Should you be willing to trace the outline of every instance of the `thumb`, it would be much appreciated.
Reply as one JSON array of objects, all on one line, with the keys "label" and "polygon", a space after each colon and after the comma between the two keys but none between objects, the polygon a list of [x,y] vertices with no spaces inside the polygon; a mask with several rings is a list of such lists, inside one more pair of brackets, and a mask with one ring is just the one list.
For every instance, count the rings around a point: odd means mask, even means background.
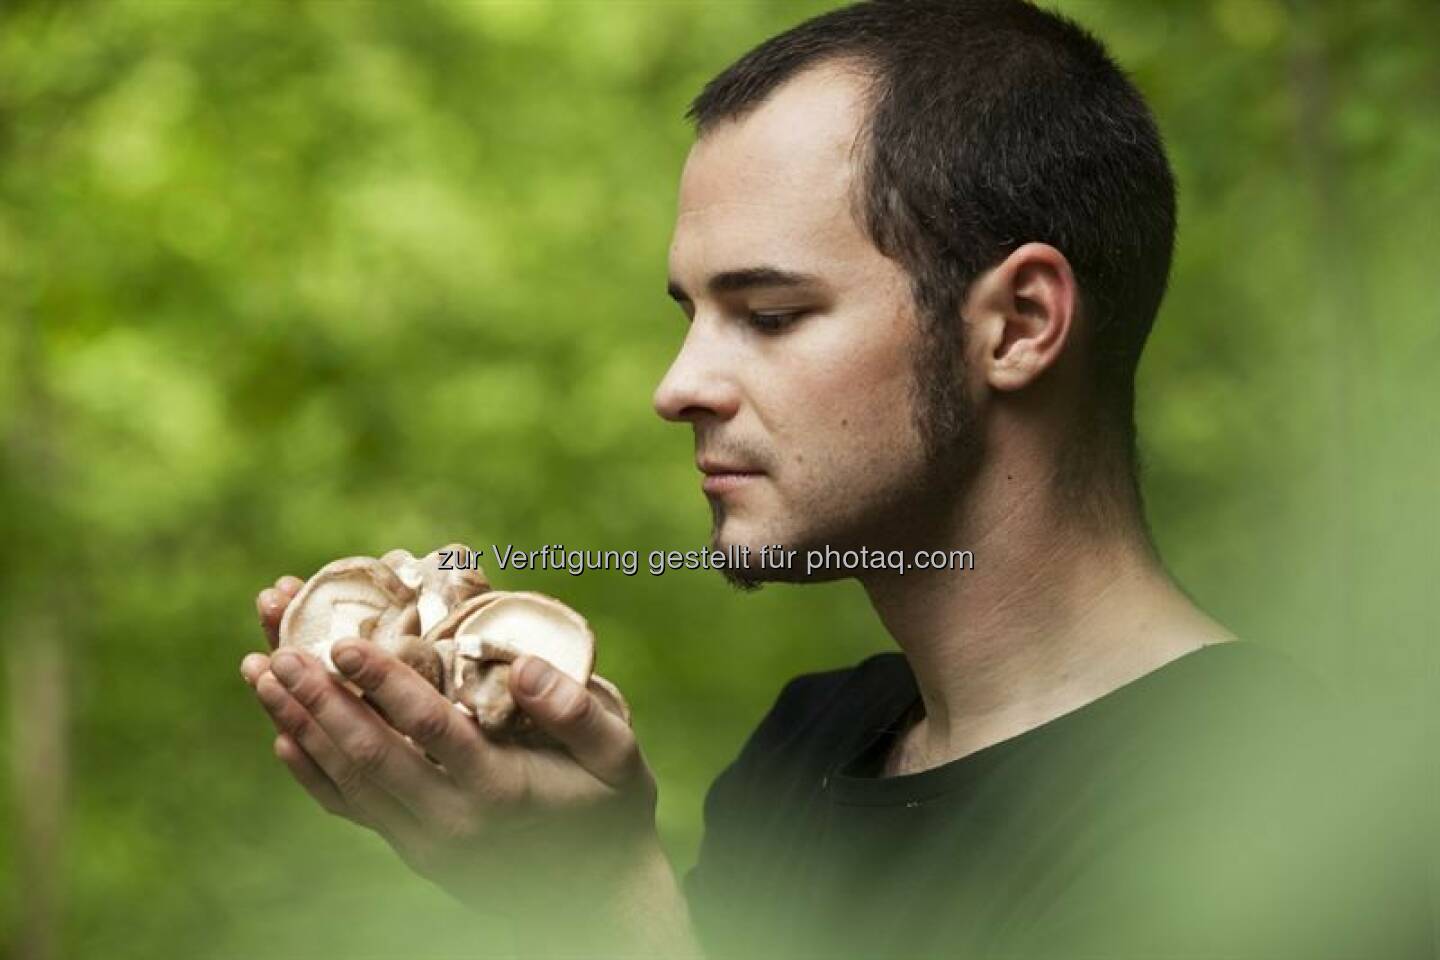
[{"label": "thumb", "polygon": [[588,689],[541,658],[527,655],[516,659],[510,674],[511,693],[517,703],[540,729],[562,744],[582,767],[611,786],[620,786],[635,775],[640,765],[639,750],[631,728],[610,710]]}]

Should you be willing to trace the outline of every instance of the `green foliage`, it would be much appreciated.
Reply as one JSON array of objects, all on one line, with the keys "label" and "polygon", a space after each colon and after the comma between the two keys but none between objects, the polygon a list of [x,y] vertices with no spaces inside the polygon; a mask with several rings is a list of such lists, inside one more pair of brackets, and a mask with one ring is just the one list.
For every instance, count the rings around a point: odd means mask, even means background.
[{"label": "green foliage", "polygon": [[[7,550],[1,633],[14,634],[38,605],[61,617],[72,749],[64,865],[64,955],[122,958],[300,955],[458,955],[495,942],[359,830],[322,817],[269,754],[269,727],[235,672],[242,653],[260,644],[250,598],[282,572],[305,574],[333,556],[449,542],[653,549],[702,544],[710,519],[692,473],[690,432],[657,420],[648,400],[684,329],[661,290],[676,178],[690,140],[683,107],[707,77],[753,43],[826,3],[177,3],[135,2],[22,5],[0,11],[0,428],[8,443],[0,499]],[[1435,432],[1436,299],[1432,294],[1440,161],[1440,26],[1430,0],[1314,4],[1221,0],[1211,3],[1068,3],[1065,8],[1107,39],[1153,101],[1182,182],[1182,230],[1174,281],[1143,371],[1141,401],[1153,526],[1172,566],[1198,597],[1240,631],[1307,653],[1338,678],[1368,646],[1376,685],[1400,684],[1417,662],[1424,577],[1433,577]],[[498,574],[499,584],[551,591],[588,613],[602,641],[601,670],[626,690],[662,791],[661,828],[682,869],[694,855],[703,791],[790,675],[851,662],[889,642],[853,583],[737,596],[711,574]],[[0,877],[14,876],[13,837],[0,838]],[[0,912],[0,946],[21,918]]]}]

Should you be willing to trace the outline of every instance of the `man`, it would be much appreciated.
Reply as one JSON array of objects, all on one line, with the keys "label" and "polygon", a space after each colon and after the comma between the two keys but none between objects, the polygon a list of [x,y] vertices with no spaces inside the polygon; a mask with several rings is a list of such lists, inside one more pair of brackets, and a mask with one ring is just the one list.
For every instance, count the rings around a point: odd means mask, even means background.
[{"label": "man", "polygon": [[[380,831],[412,866],[465,901],[519,913],[565,946],[675,956],[699,949],[757,955],[1302,955],[1355,949],[1314,917],[1356,911],[1342,890],[1293,888],[1308,875],[1358,864],[1307,844],[1333,821],[1295,805],[1309,787],[1307,753],[1287,734],[1314,719],[1306,682],[1279,657],[1253,650],[1199,610],[1166,574],[1147,537],[1134,456],[1134,372],[1167,283],[1175,224],[1174,183],[1153,121],[1141,97],[1094,39],[1070,22],[1015,0],[866,2],[811,20],[753,50],[709,84],[691,109],[699,136],[684,168],[670,262],[670,292],[690,321],[682,349],[654,395],[661,416],[692,425],[717,547],[749,546],[752,565],[727,573],[737,584],[832,579],[842,572],[802,568],[808,548],[973,551],[974,569],[855,571],[901,652],[792,682],[707,799],[706,843],[682,894],[654,838],[654,787],[630,729],[578,686],[531,658],[513,672],[515,698],[565,752],[494,746],[406,668],[359,641],[338,645],[333,658],[387,719],[331,682],[318,664],[291,653],[248,657],[241,669],[280,727],[276,752],[323,807]],[[287,578],[258,598],[270,637],[298,582]],[[527,863],[525,879],[485,883],[483,864]],[[757,563],[762,547],[796,550],[794,563]],[[539,921],[563,901],[567,923]]]}]

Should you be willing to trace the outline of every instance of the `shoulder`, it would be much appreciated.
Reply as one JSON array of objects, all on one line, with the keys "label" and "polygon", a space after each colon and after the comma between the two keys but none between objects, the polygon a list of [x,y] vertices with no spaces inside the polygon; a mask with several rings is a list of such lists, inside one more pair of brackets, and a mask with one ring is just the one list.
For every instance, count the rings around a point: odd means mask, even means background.
[{"label": "shoulder", "polygon": [[1293,796],[1293,789],[1326,769],[1315,748],[1335,741],[1339,708],[1337,698],[1307,669],[1278,650],[1251,641],[1234,641],[1195,651],[1154,672],[1092,707],[1094,723],[1077,725],[1078,745],[1090,747],[1096,775],[1109,779],[1112,789],[1145,801],[1153,813],[1168,817],[1180,808],[1198,806],[1221,810],[1257,796]]},{"label": "shoulder", "polygon": [[1086,759],[1088,782],[1075,770],[1073,783],[1089,783],[1066,837],[1085,839],[1083,854],[1071,862],[1071,884],[1036,919],[1033,936],[1062,957],[1082,952],[1151,957],[1182,944],[1197,954],[1243,956],[1411,956],[1363,948],[1366,943],[1399,943],[1422,933],[1421,905],[1407,894],[1415,877],[1403,849],[1383,834],[1412,838],[1419,833],[1403,814],[1381,819],[1366,782],[1371,764],[1348,728],[1345,702],[1308,668],[1275,648],[1240,640],[1182,658],[1145,679],[1118,708],[1099,717]]},{"label": "shoulder", "polygon": [[1260,643],[1242,640],[1224,644],[1201,653],[1208,654],[1208,665],[1198,661],[1181,699],[1198,722],[1203,722],[1217,740],[1233,748],[1240,744],[1252,745],[1251,760],[1270,763],[1278,753],[1296,761],[1317,761],[1308,749],[1341,736],[1343,706],[1339,696],[1305,665],[1278,649]]},{"label": "shoulder", "polygon": [[[1036,798],[1032,818],[1005,822],[1018,849],[1031,849],[1034,861],[1065,882],[1040,884],[1021,905],[1026,927],[1014,933],[1026,955],[1145,957],[1183,953],[1213,956],[1329,956],[1318,951],[1279,949],[1307,929],[1321,930],[1318,918],[1355,914],[1345,903],[1359,893],[1351,887],[1346,809],[1334,803],[1337,700],[1306,667],[1273,647],[1242,639],[1184,655],[1064,719],[998,775],[1005,778],[1005,798]],[[1036,834],[1035,818],[1043,818],[1048,832]]]},{"label": "shoulder", "polygon": [[1190,653],[1137,681],[1114,698],[1117,716],[1130,723],[1130,713],[1144,715],[1149,722],[1136,734],[1161,736],[1180,735],[1171,743],[1188,743],[1209,735],[1234,747],[1236,735],[1254,743],[1271,735],[1298,734],[1333,716],[1338,704],[1334,696],[1316,675],[1282,652],[1258,643],[1242,640],[1218,644]]}]

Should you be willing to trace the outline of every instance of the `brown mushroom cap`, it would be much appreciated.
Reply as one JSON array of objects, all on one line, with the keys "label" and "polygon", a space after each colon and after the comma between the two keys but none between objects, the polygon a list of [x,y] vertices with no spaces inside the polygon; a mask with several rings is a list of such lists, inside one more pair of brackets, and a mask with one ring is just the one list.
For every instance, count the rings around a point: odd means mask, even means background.
[{"label": "brown mushroom cap", "polygon": [[417,596],[387,564],[370,557],[349,557],[327,564],[308,580],[286,609],[279,629],[280,645],[302,649],[321,660],[331,672],[337,672],[329,655],[334,642],[351,636],[362,636],[385,643],[396,637],[408,624]]}]

